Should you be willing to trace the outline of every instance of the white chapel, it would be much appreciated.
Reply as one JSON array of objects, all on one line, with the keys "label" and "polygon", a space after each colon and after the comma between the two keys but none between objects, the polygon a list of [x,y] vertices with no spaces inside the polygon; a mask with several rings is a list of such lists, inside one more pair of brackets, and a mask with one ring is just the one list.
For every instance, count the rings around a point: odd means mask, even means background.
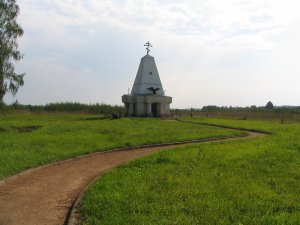
[{"label": "white chapel", "polygon": [[122,96],[122,101],[125,105],[125,116],[142,117],[170,117],[170,105],[172,102],[172,97],[166,96],[165,95],[159,75],[155,62],[154,57],[149,55],[151,45],[148,41],[145,45],[147,50],[147,54],[141,59],[140,63],[134,83],[130,94]]}]

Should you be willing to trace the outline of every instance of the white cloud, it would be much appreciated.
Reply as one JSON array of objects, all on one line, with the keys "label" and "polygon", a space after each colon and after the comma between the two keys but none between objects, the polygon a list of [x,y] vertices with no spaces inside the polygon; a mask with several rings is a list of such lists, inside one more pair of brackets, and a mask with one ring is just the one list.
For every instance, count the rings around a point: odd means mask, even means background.
[{"label": "white cloud", "polygon": [[235,0],[205,0],[200,2],[193,0],[173,2],[153,0],[129,0],[119,1],[97,0],[69,0],[65,1],[55,0],[46,0],[42,1],[34,0],[19,2],[25,12],[22,19],[28,25],[27,29],[33,31],[50,45],[72,48],[85,45],[89,38],[103,28],[110,27],[122,35],[130,35],[142,40],[150,39],[159,44],[182,50],[189,49],[211,47],[224,49],[243,48],[271,49],[277,44],[273,37],[283,32],[296,21],[300,19],[298,12],[300,5],[296,0],[287,0],[283,2],[279,0],[263,0],[259,1]]},{"label": "white cloud", "polygon": [[[70,0],[18,0],[21,10],[20,21],[25,31],[25,35],[21,42],[21,47],[25,55],[23,62],[18,68],[27,72],[25,85],[18,95],[24,102],[33,103],[75,99],[86,102],[97,100],[120,104],[120,97],[132,84],[138,64],[139,58],[143,52],[142,45],[144,41],[150,40],[154,46],[153,52],[156,57],[164,88],[174,97],[174,107],[187,107],[206,104],[233,105],[264,104],[266,92],[283,102],[290,98],[276,95],[280,83],[293,87],[300,80],[296,76],[300,71],[296,63],[297,55],[292,51],[300,46],[297,40],[289,38],[299,31],[300,13],[300,2],[296,0],[201,0],[188,0],[184,1],[174,0]],[[266,83],[274,76],[280,76],[279,71],[289,70],[293,69],[286,78],[276,80],[270,85]],[[61,74],[62,78],[54,77],[48,83],[48,77],[56,71]],[[65,82],[70,81],[65,90],[60,85],[61,79]],[[43,93],[43,97],[37,97],[36,93],[44,89],[49,91]],[[81,87],[87,91],[79,95],[75,90]],[[292,93],[296,97],[291,101],[296,102],[300,95],[297,91]],[[290,42],[288,50],[284,42]],[[59,87],[57,92],[52,92],[55,87]],[[253,97],[254,85],[257,90]],[[290,90],[286,87],[287,97]],[[82,77],[75,74],[87,74]],[[45,62],[51,62],[47,67]],[[283,66],[279,62],[285,62]]]},{"label": "white cloud", "polygon": [[[294,0],[288,0],[284,1],[276,0],[247,1],[233,0],[224,1],[222,0],[196,1],[190,0],[172,3],[164,3],[164,1],[134,0],[121,1],[93,0],[88,1],[84,0],[73,1],[45,0],[42,2],[34,0],[22,4],[22,7],[30,8],[37,13],[34,13],[35,19],[32,24],[38,24],[39,28],[45,26],[52,30],[57,29],[58,34],[62,27],[66,29],[74,27],[88,31],[94,32],[104,26],[110,26],[123,31],[133,32],[145,39],[148,35],[155,36],[169,35],[178,36],[186,36],[194,38],[205,44],[218,45],[222,46],[227,45],[231,47],[244,45],[265,46],[269,47],[270,37],[283,31],[293,21],[299,18],[297,7],[299,10],[299,3]],[[38,18],[48,17],[47,24],[43,23],[44,21]]]}]

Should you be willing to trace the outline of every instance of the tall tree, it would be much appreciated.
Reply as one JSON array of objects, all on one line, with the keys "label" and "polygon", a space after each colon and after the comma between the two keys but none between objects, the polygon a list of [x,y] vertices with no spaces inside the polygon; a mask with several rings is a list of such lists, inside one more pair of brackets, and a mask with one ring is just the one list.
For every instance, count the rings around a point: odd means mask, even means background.
[{"label": "tall tree", "polygon": [[265,108],[268,109],[273,109],[274,107],[272,102],[270,101],[266,104]]},{"label": "tall tree", "polygon": [[16,74],[14,66],[13,61],[19,61],[23,56],[18,49],[17,38],[23,35],[23,30],[16,20],[19,13],[19,7],[16,3],[16,0],[0,0],[0,104],[3,104],[3,98],[6,93],[11,92],[14,96],[17,92],[19,87],[24,84],[23,77],[26,74]]}]

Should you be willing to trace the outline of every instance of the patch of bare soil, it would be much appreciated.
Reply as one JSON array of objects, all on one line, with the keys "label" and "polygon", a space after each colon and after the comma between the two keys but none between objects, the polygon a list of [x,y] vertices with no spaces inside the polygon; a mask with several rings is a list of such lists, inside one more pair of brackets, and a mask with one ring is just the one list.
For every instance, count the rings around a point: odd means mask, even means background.
[{"label": "patch of bare soil", "polygon": [[[151,146],[132,149],[120,150],[93,154],[68,160],[29,170],[9,178],[0,182],[0,225],[63,225],[68,214],[69,210],[78,196],[89,183],[109,170],[121,164],[137,158],[149,155],[154,152],[170,149],[175,147],[187,145],[189,143],[177,143],[168,145],[152,147]],[[259,133],[249,132],[248,138],[259,135]],[[196,142],[211,141],[213,140],[200,140]],[[228,138],[225,140],[233,140],[239,138]],[[212,141],[219,141],[225,139],[215,139]]]}]

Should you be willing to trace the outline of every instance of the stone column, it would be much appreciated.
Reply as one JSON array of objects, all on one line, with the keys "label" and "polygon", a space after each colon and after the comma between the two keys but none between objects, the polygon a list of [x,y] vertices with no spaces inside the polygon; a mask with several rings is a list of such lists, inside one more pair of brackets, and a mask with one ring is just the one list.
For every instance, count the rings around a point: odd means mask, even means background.
[{"label": "stone column", "polygon": [[135,116],[143,116],[144,112],[143,114],[144,108],[144,104],[141,102],[136,102],[135,105]]},{"label": "stone column", "polygon": [[125,107],[124,114],[126,116],[128,116],[129,112],[129,104],[127,103],[125,103]]},{"label": "stone column", "polygon": [[131,116],[133,116],[134,109],[133,108],[133,103],[129,103],[129,109],[128,114],[129,118]]},{"label": "stone column", "polygon": [[164,117],[164,103],[160,103],[159,106],[160,104],[160,110],[159,108],[160,112],[160,117]]},{"label": "stone column", "polygon": [[170,115],[170,107],[169,103],[166,103],[165,106],[165,114],[168,118]]},{"label": "stone column", "polygon": [[151,116],[151,102],[147,102],[147,116]]}]

